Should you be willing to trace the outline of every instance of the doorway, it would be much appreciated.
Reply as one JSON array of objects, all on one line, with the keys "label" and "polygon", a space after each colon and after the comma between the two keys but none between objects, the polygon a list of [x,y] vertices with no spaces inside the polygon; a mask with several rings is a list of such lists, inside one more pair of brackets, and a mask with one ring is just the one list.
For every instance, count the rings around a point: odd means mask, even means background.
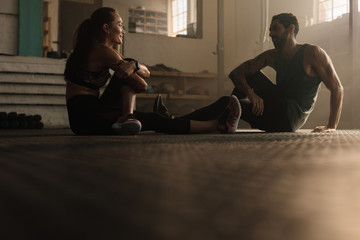
[{"label": "doorway", "polygon": [[59,4],[59,33],[60,31],[59,38],[59,44],[60,52],[65,52],[70,53],[73,47],[73,37],[75,32],[77,28],[81,23],[81,22],[90,17],[91,14],[98,8],[102,6],[102,0],[77,1],[75,0],[71,1],[65,0],[61,0]]}]

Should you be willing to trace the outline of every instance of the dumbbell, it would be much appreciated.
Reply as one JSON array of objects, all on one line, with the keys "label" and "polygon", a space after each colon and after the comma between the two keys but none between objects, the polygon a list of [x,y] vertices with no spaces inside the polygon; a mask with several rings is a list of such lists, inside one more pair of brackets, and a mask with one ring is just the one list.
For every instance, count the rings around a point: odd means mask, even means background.
[{"label": "dumbbell", "polygon": [[17,120],[11,120],[13,121],[8,121],[9,127],[9,128],[14,129],[18,129],[20,125],[20,122]]},{"label": "dumbbell", "polygon": [[30,115],[26,116],[26,120],[28,124],[28,128],[31,129],[41,129],[45,126],[44,125],[41,121],[42,118],[40,114],[39,116],[38,114],[36,115]]},{"label": "dumbbell", "polygon": [[7,120],[1,120],[0,123],[0,129],[8,129],[9,128],[9,124]]},{"label": "dumbbell", "polygon": [[17,115],[17,119],[18,121],[22,121],[26,120],[26,115],[23,113]]},{"label": "dumbbell", "polygon": [[5,112],[0,112],[0,129],[7,129],[9,126],[7,118],[8,118],[8,114]]},{"label": "dumbbell", "polygon": [[18,123],[18,128],[23,129],[24,129],[28,128],[28,124],[26,120],[26,115],[23,113],[17,115],[17,120],[19,124]]},{"label": "dumbbell", "polygon": [[26,115],[26,118],[25,116],[26,121],[30,122],[34,121],[34,116],[32,115]]},{"label": "dumbbell", "polygon": [[8,114],[8,119],[9,123],[11,121],[16,121],[18,116],[19,115],[15,112],[11,112],[9,113]]},{"label": "dumbbell", "polygon": [[45,125],[41,122],[37,122],[36,127],[38,129],[42,129],[44,126]]},{"label": "dumbbell", "polygon": [[0,112],[0,121],[7,120],[8,116],[9,115],[5,112]]},{"label": "dumbbell", "polygon": [[42,119],[41,115],[36,114],[35,116],[34,114],[34,119],[36,122],[40,122]]},{"label": "dumbbell", "polygon": [[38,114],[34,115],[27,115],[23,113],[18,114],[15,112],[5,113],[7,112],[0,112],[0,129],[9,129],[7,128],[15,129],[19,129],[17,128],[24,129],[28,128],[31,129],[41,129],[45,126],[44,125],[41,121],[42,119],[41,115]]},{"label": "dumbbell", "polygon": [[35,121],[27,121],[28,125],[29,130],[30,129],[32,129],[36,128],[37,124],[37,122]]}]

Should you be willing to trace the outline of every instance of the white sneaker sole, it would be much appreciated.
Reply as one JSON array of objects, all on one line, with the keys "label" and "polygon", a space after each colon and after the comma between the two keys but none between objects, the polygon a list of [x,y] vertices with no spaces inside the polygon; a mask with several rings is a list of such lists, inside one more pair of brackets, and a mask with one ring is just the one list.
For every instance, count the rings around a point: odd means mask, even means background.
[{"label": "white sneaker sole", "polygon": [[127,121],[123,123],[121,123],[117,122],[112,125],[112,129],[116,132],[121,135],[134,135],[138,134],[141,130],[141,123],[138,121]]},{"label": "white sneaker sole", "polygon": [[229,128],[230,126],[226,124],[228,128],[228,132],[229,134],[234,133],[236,132],[240,117],[241,117],[241,107],[240,103],[238,99],[235,95],[232,95],[230,101],[230,109],[233,110],[235,110],[232,108],[237,108],[235,109],[237,112],[237,116],[235,124],[232,129]]}]

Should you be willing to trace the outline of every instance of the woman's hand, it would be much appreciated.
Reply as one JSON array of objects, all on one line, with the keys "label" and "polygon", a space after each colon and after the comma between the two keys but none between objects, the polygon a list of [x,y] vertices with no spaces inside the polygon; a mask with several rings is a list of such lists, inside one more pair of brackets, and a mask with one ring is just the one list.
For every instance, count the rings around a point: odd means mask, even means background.
[{"label": "woman's hand", "polygon": [[116,76],[122,79],[124,79],[128,77],[133,74],[135,69],[136,69],[136,63],[133,61],[128,61],[122,60],[117,64],[115,64],[115,65],[111,67],[115,72]]}]

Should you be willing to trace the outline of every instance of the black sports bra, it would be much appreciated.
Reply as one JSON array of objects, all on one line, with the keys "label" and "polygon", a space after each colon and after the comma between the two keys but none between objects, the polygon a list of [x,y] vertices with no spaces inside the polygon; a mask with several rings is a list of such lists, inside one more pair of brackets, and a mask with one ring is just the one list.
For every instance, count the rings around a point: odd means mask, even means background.
[{"label": "black sports bra", "polygon": [[80,70],[78,70],[72,74],[71,75],[67,80],[77,84],[80,85],[87,87],[91,89],[98,90],[103,86],[105,85],[107,81],[111,76],[110,72],[109,74],[109,69],[105,69],[97,72],[92,72]]}]

